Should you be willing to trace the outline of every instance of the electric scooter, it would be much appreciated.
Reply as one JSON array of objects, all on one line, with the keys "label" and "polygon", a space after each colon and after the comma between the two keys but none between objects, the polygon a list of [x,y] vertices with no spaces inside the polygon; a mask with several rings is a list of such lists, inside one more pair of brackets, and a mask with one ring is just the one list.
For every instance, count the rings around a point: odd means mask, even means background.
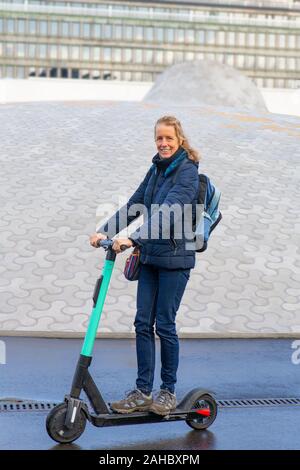
[{"label": "electric scooter", "polygon": [[[116,426],[133,424],[160,423],[183,420],[192,428],[196,430],[203,430],[208,428],[216,418],[217,412],[217,404],[211,393],[199,388],[192,389],[182,400],[175,409],[165,416],[158,415],[147,411],[123,414],[115,413],[104,400],[101,394],[88,370],[92,360],[92,352],[103,307],[110,281],[117,253],[112,248],[113,240],[98,240],[98,246],[104,248],[107,254],[102,272],[95,285],[93,296],[93,307],[84,341],[73,380],[70,394],[65,396],[64,402],[57,405],[51,410],[46,419],[46,428],[50,437],[58,443],[71,443],[80,437],[85,429],[87,420],[97,427]],[[92,409],[80,397],[82,390],[87,396]],[[124,245],[120,247],[122,251],[128,247]]]}]

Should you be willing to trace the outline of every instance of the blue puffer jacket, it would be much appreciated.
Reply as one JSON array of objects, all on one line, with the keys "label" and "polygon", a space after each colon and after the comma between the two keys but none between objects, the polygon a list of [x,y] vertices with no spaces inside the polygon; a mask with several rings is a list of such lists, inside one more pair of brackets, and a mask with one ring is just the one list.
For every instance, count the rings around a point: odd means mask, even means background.
[{"label": "blue puffer jacket", "polygon": [[[122,230],[140,215],[142,210],[138,205],[143,205],[145,221],[130,237],[141,249],[141,262],[169,269],[186,269],[195,267],[195,251],[188,244],[192,237],[192,228],[190,223],[189,231],[183,229],[184,216],[182,207],[187,204],[192,205],[194,215],[198,191],[198,164],[189,159],[186,150],[181,147],[176,151],[176,157],[165,171],[159,172],[155,164],[155,156],[154,163],[146,174],[145,178],[126,204],[109,219],[106,224],[98,228],[97,232],[106,233],[110,239]],[[174,214],[170,216],[170,208],[173,204],[177,205]],[[181,218],[180,228],[178,232],[178,224],[175,224],[176,232],[173,224]],[[175,170],[179,171],[173,184],[173,177]]]}]

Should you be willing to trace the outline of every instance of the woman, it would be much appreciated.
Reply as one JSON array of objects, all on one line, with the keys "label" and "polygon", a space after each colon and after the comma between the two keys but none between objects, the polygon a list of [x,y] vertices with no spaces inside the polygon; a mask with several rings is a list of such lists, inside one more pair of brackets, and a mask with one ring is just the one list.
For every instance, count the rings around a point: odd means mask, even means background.
[{"label": "woman", "polygon": [[[111,407],[115,412],[124,413],[147,410],[160,415],[166,415],[176,407],[175,385],[179,358],[179,344],[176,328],[175,318],[190,275],[190,270],[195,266],[195,251],[187,242],[193,239],[191,223],[188,230],[180,224],[180,228],[175,228],[175,222],[184,222],[184,208],[188,206],[195,212],[198,190],[198,152],[191,148],[179,122],[174,116],[164,116],[157,121],[154,128],[155,140],[158,152],[152,159],[153,164],[138,188],[129,200],[106,224],[99,228],[97,233],[90,237],[90,244],[96,248],[98,239],[110,238],[117,234],[140,215],[140,211],[131,214],[130,209],[133,205],[144,204],[147,210],[147,221],[127,238],[114,239],[113,249],[119,254],[121,245],[129,247],[139,245],[141,252],[141,265],[137,293],[137,311],[135,319],[136,345],[138,372],[135,389],[130,392],[120,401],[111,403]],[[154,324],[161,346],[161,386],[158,394],[154,399],[152,395],[155,363],[155,345]],[[172,219],[168,210],[172,207],[176,208]],[[155,213],[152,204],[159,208]]]}]

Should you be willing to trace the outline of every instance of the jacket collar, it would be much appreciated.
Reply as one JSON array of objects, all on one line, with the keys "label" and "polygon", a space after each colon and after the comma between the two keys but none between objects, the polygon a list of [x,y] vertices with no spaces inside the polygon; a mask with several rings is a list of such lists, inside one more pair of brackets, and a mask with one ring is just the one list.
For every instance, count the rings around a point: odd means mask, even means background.
[{"label": "jacket collar", "polygon": [[[188,158],[188,154],[184,148],[180,146],[174,154],[170,157],[169,157],[171,161],[170,162],[167,166],[163,173],[165,177],[172,173],[185,158]],[[152,162],[153,162],[152,169],[157,168],[157,163],[162,160],[161,159],[159,155],[159,153],[158,153],[153,157]]]}]

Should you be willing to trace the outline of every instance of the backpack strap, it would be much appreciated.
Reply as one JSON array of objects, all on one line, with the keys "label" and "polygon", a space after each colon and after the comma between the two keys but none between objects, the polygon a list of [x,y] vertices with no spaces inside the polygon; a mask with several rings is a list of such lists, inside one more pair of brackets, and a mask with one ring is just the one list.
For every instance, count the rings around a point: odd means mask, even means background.
[{"label": "backpack strap", "polygon": [[203,174],[199,174],[199,186],[198,201],[196,201],[200,204],[204,204],[203,205],[205,208],[207,189],[207,183],[208,185],[207,177]]}]

